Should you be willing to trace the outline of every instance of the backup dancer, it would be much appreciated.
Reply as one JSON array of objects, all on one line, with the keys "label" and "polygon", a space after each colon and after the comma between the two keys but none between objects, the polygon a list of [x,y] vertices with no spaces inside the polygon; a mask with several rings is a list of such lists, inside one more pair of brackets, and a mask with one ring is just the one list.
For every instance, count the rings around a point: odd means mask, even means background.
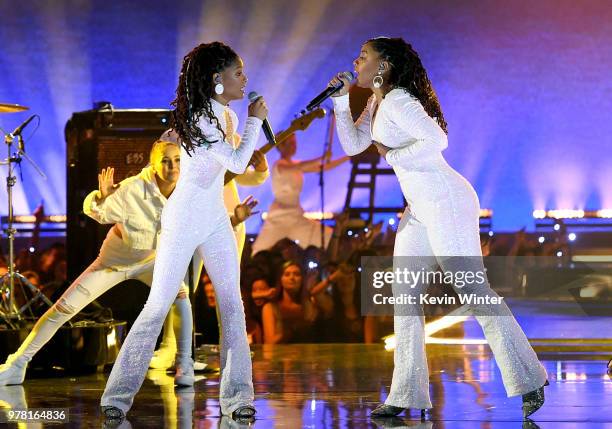
[{"label": "backup dancer", "polygon": [[[8,357],[6,363],[0,366],[0,385],[21,384],[24,380],[28,363],[39,350],[50,340],[60,327],[101,295],[124,280],[137,279],[150,286],[152,279],[155,252],[160,224],[159,219],[167,199],[174,191],[180,172],[180,147],[173,142],[157,140],[150,151],[150,165],[144,168],[140,174],[125,179],[118,185],[114,184],[114,168],[103,169],[98,176],[99,189],[90,193],[85,199],[83,206],[84,213],[101,224],[113,224],[102,245],[98,257],[72,284],[60,298],[37,322],[17,351]],[[175,350],[177,365],[175,380],[178,385],[193,385],[194,381],[191,358],[192,312],[184,283],[175,296],[175,311],[181,321],[176,327],[177,346]]]},{"label": "backup dancer", "polygon": [[281,239],[288,238],[295,241],[303,248],[313,245],[319,247],[327,247],[332,234],[331,228],[324,226],[324,243],[321,242],[321,226],[320,222],[308,219],[304,215],[300,202],[304,179],[304,173],[320,172],[322,161],[324,171],[331,170],[349,159],[345,156],[331,161],[331,151],[327,152],[324,157],[303,161],[293,160],[297,147],[297,137],[293,134],[276,147],[281,155],[280,159],[273,164],[271,178],[274,200],[270,208],[266,219],[253,245],[252,253],[255,254],[260,251],[269,249]]}]

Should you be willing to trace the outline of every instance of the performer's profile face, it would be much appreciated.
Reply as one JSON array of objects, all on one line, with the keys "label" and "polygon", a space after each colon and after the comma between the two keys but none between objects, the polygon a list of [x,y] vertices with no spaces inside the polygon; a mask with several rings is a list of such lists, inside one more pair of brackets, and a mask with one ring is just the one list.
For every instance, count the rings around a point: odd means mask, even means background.
[{"label": "performer's profile face", "polygon": [[156,174],[162,180],[169,182],[176,183],[179,177],[180,169],[180,151],[178,146],[174,144],[167,144],[160,150],[156,150],[151,159],[151,163]]},{"label": "performer's profile face", "polygon": [[355,59],[353,63],[355,71],[357,74],[357,78],[356,82],[359,87],[366,88],[371,88],[373,85],[372,81],[378,70],[380,64],[379,53],[375,51],[368,42],[361,47],[360,55]]},{"label": "performer's profile face", "polygon": [[221,82],[224,87],[224,91],[221,97],[223,97],[226,101],[237,100],[244,98],[247,83],[248,79],[244,71],[244,65],[242,60],[239,56],[234,62],[219,73],[215,73],[213,77],[213,87],[217,82]]}]

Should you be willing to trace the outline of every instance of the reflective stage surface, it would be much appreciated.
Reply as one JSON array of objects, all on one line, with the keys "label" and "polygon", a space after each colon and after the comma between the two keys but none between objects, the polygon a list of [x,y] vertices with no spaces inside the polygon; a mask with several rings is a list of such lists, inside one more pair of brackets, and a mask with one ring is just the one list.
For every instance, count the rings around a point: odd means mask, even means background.
[{"label": "reflective stage surface", "polygon": [[[254,347],[254,376],[256,395],[257,420],[252,426],[259,428],[364,428],[387,427],[434,428],[515,428],[519,427],[564,428],[612,428],[612,381],[606,373],[606,362],[602,349],[592,355],[584,350],[577,354],[567,351],[553,353],[548,346],[540,355],[549,373],[550,386],[546,388],[547,401],[543,408],[533,415],[535,424],[522,423],[520,397],[506,398],[499,371],[487,345],[428,344],[433,408],[430,421],[421,422],[419,412],[391,421],[373,421],[368,414],[378,402],[386,397],[392,374],[393,352],[385,351],[383,345],[339,344],[314,345],[282,345]],[[218,374],[210,373],[202,376],[193,389],[174,389],[172,375],[162,371],[150,371],[123,427],[184,428],[248,427],[220,417],[218,403]],[[51,427],[103,427],[98,405],[108,373],[104,373],[84,376],[64,376],[51,378],[30,374],[23,386],[0,387],[0,408],[69,408],[69,423]],[[30,424],[19,427],[45,427],[49,424]],[[207,360],[214,365],[215,356]],[[6,427],[18,427],[12,423]]]}]

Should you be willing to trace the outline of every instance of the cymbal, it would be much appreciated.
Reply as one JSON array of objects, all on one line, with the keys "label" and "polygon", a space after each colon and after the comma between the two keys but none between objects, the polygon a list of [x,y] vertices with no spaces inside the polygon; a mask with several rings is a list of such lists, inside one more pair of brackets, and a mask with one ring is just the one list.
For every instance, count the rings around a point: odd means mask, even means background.
[{"label": "cymbal", "polygon": [[24,111],[29,109],[28,107],[15,104],[0,103],[0,113],[11,113]]}]

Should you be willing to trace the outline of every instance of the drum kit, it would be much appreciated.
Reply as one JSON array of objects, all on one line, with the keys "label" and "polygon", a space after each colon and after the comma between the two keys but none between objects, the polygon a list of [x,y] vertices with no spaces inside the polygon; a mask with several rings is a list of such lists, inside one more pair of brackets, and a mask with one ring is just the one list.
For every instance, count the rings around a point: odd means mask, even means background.
[{"label": "drum kit", "polygon": [[[32,115],[12,132],[4,135],[4,140],[8,149],[8,158],[0,161],[0,165],[8,165],[8,171],[6,181],[8,201],[8,212],[7,227],[5,231],[9,244],[9,255],[7,273],[0,278],[0,318],[10,328],[18,328],[24,318],[23,315],[35,301],[41,300],[48,306],[52,305],[50,300],[24,276],[15,270],[14,261],[14,239],[16,231],[13,226],[14,218],[12,201],[13,197],[12,191],[17,179],[14,174],[15,165],[20,165],[23,158],[29,161],[39,174],[44,178],[44,174],[26,154],[22,131],[38,115]],[[16,286],[28,289],[33,296],[18,309],[15,297]],[[30,109],[28,107],[15,104],[0,103],[0,114],[22,112]],[[13,152],[15,140],[17,144],[17,150]]]}]

